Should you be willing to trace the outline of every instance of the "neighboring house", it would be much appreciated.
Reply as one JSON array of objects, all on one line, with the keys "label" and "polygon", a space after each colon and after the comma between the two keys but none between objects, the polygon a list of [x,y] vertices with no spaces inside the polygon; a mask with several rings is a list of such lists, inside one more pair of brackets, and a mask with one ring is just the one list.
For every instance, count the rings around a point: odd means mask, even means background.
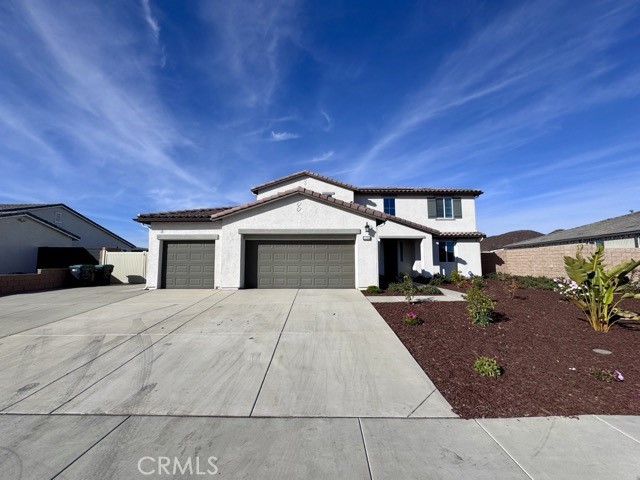
[{"label": "neighboring house", "polygon": [[149,226],[149,248],[147,272],[147,288],[365,288],[370,285],[378,285],[380,274],[391,278],[401,272],[430,276],[436,273],[448,273],[457,269],[463,273],[481,275],[480,242],[484,235],[476,230],[475,200],[482,192],[478,190],[449,188],[357,187],[306,170],[255,187],[251,190],[256,196],[255,201],[232,207],[139,214],[135,220]]},{"label": "neighboring house", "polygon": [[134,245],[67,206],[63,204],[0,204],[0,273],[29,273],[35,271],[38,251],[38,247],[83,247],[89,250],[97,250],[103,247],[128,250],[136,247]]},{"label": "neighboring house", "polygon": [[555,231],[547,235],[506,245],[504,249],[517,249],[550,246],[588,244],[603,245],[606,249],[625,248],[640,248],[640,212],[633,212],[628,214],[569,229]]},{"label": "neighboring house", "polygon": [[543,236],[545,234],[531,230],[516,230],[501,234],[487,237],[481,242],[481,248],[482,252],[491,252],[502,248],[507,245]]}]

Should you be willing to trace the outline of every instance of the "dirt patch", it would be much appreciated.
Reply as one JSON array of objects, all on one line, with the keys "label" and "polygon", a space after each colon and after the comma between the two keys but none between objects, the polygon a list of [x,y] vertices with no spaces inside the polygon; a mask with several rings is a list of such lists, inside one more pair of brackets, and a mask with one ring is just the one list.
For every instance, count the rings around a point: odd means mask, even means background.
[{"label": "dirt patch", "polygon": [[[496,302],[500,320],[486,328],[470,324],[464,302],[428,302],[409,306],[404,303],[379,303],[373,304],[459,415],[465,418],[598,414],[640,414],[640,363],[637,358],[640,341],[640,323],[617,324],[609,333],[595,333],[584,320],[582,312],[555,292],[545,290],[519,289],[511,299],[503,282],[488,280],[486,290]],[[497,378],[483,378],[472,369],[473,361],[480,356],[495,357],[504,370],[503,375]],[[626,379],[621,382],[606,383],[589,374],[592,367],[621,372]],[[404,324],[401,317],[408,311],[415,312],[424,323],[415,327]],[[640,313],[640,300],[626,300],[622,307]],[[612,351],[611,355],[593,353],[594,348]]]}]

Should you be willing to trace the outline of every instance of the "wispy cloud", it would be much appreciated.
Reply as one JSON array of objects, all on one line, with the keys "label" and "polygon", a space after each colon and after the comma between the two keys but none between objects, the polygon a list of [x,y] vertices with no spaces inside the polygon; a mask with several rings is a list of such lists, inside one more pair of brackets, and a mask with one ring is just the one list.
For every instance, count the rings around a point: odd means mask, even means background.
[{"label": "wispy cloud", "polygon": [[[542,1],[526,3],[521,7],[501,16],[469,38],[467,43],[449,56],[421,90],[411,96],[405,107],[398,112],[359,159],[359,170],[382,158],[404,154],[416,165],[432,164],[443,158],[460,162],[482,150],[487,154],[520,146],[546,133],[550,123],[562,117],[593,105],[639,94],[640,71],[619,71],[621,60],[611,61],[606,54],[613,48],[624,43],[632,33],[629,29],[637,11],[637,3],[630,1],[593,3],[578,11],[568,8],[561,2]],[[459,118],[457,127],[443,134],[438,130],[437,123],[454,121]],[[419,131],[427,131],[422,142],[407,141],[408,137]]]},{"label": "wispy cloud", "polygon": [[152,14],[150,5],[149,0],[141,0],[145,19],[147,23],[151,29],[153,34],[156,39],[159,39],[160,28],[159,24],[157,20]]},{"label": "wispy cloud", "polygon": [[299,135],[294,133],[282,131],[283,132],[271,131],[271,140],[274,141],[282,141],[294,139],[299,138]]},{"label": "wispy cloud", "polygon": [[283,54],[283,50],[295,43],[299,35],[299,25],[296,21],[298,7],[296,0],[275,0],[267,2],[255,0],[236,2],[204,2],[202,9],[202,16],[214,29],[216,47],[212,59],[215,67],[212,71],[212,79],[216,82],[226,85],[234,84],[234,101],[240,95],[242,103],[248,107],[264,107],[270,104],[289,60]]},{"label": "wispy cloud", "polygon": [[319,155],[313,157],[309,160],[301,163],[319,163],[327,161],[329,159],[334,156],[335,152],[334,150],[330,150],[323,153]]},{"label": "wispy cloud", "polygon": [[324,118],[326,122],[326,124],[324,128],[325,131],[329,131],[332,129],[333,125],[333,120],[327,112],[322,109],[321,108],[320,113]]}]

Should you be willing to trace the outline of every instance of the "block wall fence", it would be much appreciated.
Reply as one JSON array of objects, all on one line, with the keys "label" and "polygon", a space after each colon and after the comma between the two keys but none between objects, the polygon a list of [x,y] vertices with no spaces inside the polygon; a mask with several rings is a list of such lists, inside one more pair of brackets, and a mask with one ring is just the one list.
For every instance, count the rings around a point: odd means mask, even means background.
[{"label": "block wall fence", "polygon": [[[483,274],[496,273],[503,273],[512,275],[527,276],[561,277],[566,276],[564,268],[564,256],[576,256],[577,244],[571,245],[547,246],[541,247],[503,250],[498,250],[494,252],[481,252]],[[605,250],[605,265],[610,266],[632,259],[636,260],[640,259],[640,248],[611,248]],[[584,256],[590,255],[597,248],[592,244],[584,244],[582,252]]]},{"label": "block wall fence", "polygon": [[37,273],[21,274],[0,274],[0,294],[13,293],[59,288],[68,286],[69,268],[54,268],[52,269],[38,269]]}]

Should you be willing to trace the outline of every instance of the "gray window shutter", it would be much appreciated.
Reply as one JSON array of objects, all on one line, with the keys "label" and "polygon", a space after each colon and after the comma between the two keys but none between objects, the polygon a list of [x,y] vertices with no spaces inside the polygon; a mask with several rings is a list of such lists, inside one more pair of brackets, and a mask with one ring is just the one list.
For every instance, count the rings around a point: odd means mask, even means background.
[{"label": "gray window shutter", "polygon": [[453,198],[452,202],[453,204],[453,210],[454,218],[462,218],[462,212],[461,199],[459,198]]},{"label": "gray window shutter", "polygon": [[428,218],[437,218],[436,205],[436,199],[434,198],[429,198],[428,201]]}]

